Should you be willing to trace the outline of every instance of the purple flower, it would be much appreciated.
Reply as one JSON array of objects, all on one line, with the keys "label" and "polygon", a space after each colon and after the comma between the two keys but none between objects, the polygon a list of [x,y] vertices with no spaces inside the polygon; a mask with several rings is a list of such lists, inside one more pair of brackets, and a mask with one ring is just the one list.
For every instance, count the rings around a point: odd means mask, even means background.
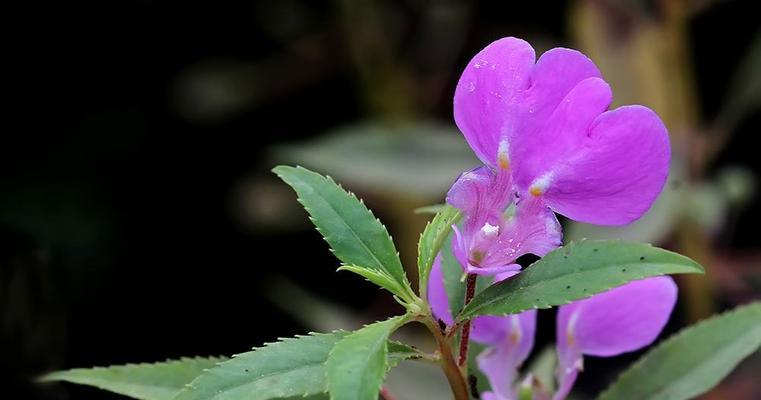
[{"label": "purple flower", "polygon": [[507,217],[502,213],[513,201],[513,191],[511,175],[503,171],[493,172],[485,166],[463,173],[458,179],[448,193],[447,202],[464,211],[463,232],[454,226],[455,238],[453,242],[453,253],[467,273],[492,275],[519,271],[521,267],[513,262],[523,254],[531,253],[542,256],[562,244],[561,227],[553,212],[542,204],[538,199],[527,198],[518,202],[515,209],[515,215]]},{"label": "purple flower", "polygon": [[[454,97],[455,121],[471,147],[486,166],[462,174],[447,194],[447,202],[464,212],[463,233],[456,229],[455,254],[467,273],[492,274],[520,270],[513,262],[522,254],[531,253],[541,256],[561,244],[560,226],[551,210],[578,221],[606,225],[626,224],[640,217],[652,204],[664,185],[668,170],[670,151],[666,128],[655,113],[643,106],[627,106],[606,112],[612,100],[610,88],[601,78],[600,72],[588,58],[575,50],[556,48],[548,51],[535,63],[534,51],[527,42],[515,38],[504,38],[489,45],[472,59],[461,76]],[[512,202],[516,202],[516,217],[506,219],[502,213]]]},{"label": "purple flower", "polygon": [[[643,106],[625,106],[608,112],[613,93],[591,60],[575,50],[556,48],[545,53],[535,62],[534,50],[523,39],[505,38],[490,44],[472,59],[461,76],[454,97],[455,122],[484,166],[461,174],[448,193],[447,202],[464,213],[461,229],[454,225],[453,253],[467,274],[495,275],[495,281],[509,278],[521,270],[514,260],[526,253],[543,256],[561,244],[562,233],[554,211],[577,221],[603,225],[623,225],[635,220],[648,210],[666,182],[670,153],[667,130],[655,113]],[[655,339],[667,321],[676,300],[676,287],[670,277],[658,277],[635,282],[559,308],[558,322],[559,389],[554,399],[565,399],[582,367],[583,355],[611,356],[645,347]],[[516,315],[479,317],[473,320],[472,339],[490,346],[478,358],[478,366],[487,376],[493,390],[482,395],[485,400],[516,399],[515,379],[533,344],[537,312],[533,310]],[[428,295],[433,313],[450,326],[453,320],[443,280],[440,259],[436,260],[430,275]],[[514,215],[504,215],[510,204],[515,204]]]},{"label": "purple flower", "polygon": [[[457,125],[476,154],[496,175],[499,189],[509,180],[520,198],[536,197],[553,210],[574,220],[603,225],[618,225],[630,223],[640,217],[651,205],[665,183],[670,155],[669,143],[666,128],[654,112],[642,106],[627,106],[606,112],[612,100],[611,90],[592,61],[578,51],[557,47],[544,53],[536,63],[533,49],[526,41],[510,37],[491,43],[471,60],[460,78],[454,97],[454,114]],[[505,200],[506,194],[499,192],[492,195],[498,200]],[[450,191],[450,198],[459,195]]]},{"label": "purple flower", "polygon": [[[500,318],[501,325],[491,331],[501,333],[500,339],[489,342],[490,346],[478,356],[477,361],[478,367],[486,376],[489,381],[492,391],[484,392],[481,397],[485,400],[499,400],[518,399],[515,382],[518,377],[519,368],[529,355],[533,346],[536,323],[536,310],[530,310],[519,314],[502,317],[478,317],[481,318]],[[474,322],[478,322],[478,318]]]},{"label": "purple flower", "polygon": [[677,300],[677,287],[672,278],[664,276],[635,281],[584,300],[577,301],[559,308],[557,323],[557,349],[559,362],[558,373],[559,390],[554,396],[555,400],[564,399],[570,391],[578,373],[583,369],[583,355],[609,357],[640,349],[653,342],[666,324]]},{"label": "purple flower", "polygon": [[[672,278],[665,276],[635,281],[599,294],[560,307],[557,315],[558,390],[554,395],[553,400],[561,400],[566,398],[583,366],[583,355],[607,357],[638,350],[652,343],[657,337],[667,322],[677,300],[677,287]],[[473,319],[472,340],[490,346],[478,356],[477,362],[479,367],[489,380],[492,391],[483,393],[483,400],[516,400],[516,382],[521,364],[526,360],[533,346],[536,326],[536,310],[530,310],[519,314],[503,316],[483,316]],[[436,258],[431,272],[428,289],[428,300],[435,316],[451,327],[453,320],[444,283],[440,257]],[[495,276],[495,281],[506,279],[517,273],[511,272]],[[549,394],[535,393],[537,399]]]}]

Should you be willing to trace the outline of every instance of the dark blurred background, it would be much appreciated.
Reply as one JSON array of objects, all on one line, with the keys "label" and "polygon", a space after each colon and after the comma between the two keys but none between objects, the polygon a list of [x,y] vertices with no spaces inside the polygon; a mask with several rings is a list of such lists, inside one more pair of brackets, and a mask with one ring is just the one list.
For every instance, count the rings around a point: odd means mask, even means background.
[{"label": "dark blurred background", "polygon": [[[540,52],[555,46],[577,47],[593,58],[613,87],[617,104],[640,103],[656,109],[670,128],[675,157],[670,184],[648,219],[632,228],[609,230],[566,224],[566,236],[618,236],[657,243],[699,259],[709,271],[705,278],[680,280],[682,298],[667,333],[712,313],[758,298],[761,291],[761,202],[755,192],[761,170],[758,152],[761,45],[756,1],[600,0],[514,2],[502,1],[310,1],[304,0],[191,2],[144,0],[116,2],[90,1],[13,3],[4,16],[10,20],[5,66],[6,116],[0,147],[0,372],[14,398],[77,399],[115,399],[119,396],[84,387],[35,385],[30,379],[55,369],[161,360],[191,355],[230,355],[282,336],[360,324],[399,311],[391,297],[349,273],[333,273],[337,264],[295,200],[295,195],[268,171],[278,163],[302,164],[329,174],[360,195],[389,228],[409,265],[427,216],[413,214],[414,208],[439,202],[459,171],[477,164],[452,122],[451,107],[454,85],[469,58],[488,43],[503,36],[522,36]],[[758,399],[759,356],[749,360],[708,398]],[[595,394],[640,353],[609,360],[590,359],[578,386],[580,394]],[[540,343],[551,343],[554,332],[552,312],[542,316]],[[399,392],[401,399],[423,398]]]}]

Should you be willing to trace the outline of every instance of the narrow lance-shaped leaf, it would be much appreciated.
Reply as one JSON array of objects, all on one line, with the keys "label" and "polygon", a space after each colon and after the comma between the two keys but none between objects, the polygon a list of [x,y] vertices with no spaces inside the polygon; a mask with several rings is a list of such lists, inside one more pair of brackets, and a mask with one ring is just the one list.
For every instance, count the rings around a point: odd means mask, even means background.
[{"label": "narrow lance-shaped leaf", "polygon": [[223,358],[205,358],[195,357],[156,363],[150,363],[132,364],[103,367],[75,369],[54,372],[40,378],[41,382],[63,381],[78,384],[91,386],[137,399],[144,400],[168,400],[173,398],[184,386],[203,373],[206,369],[214,367],[218,363],[224,360]]},{"label": "narrow lance-shaped leaf", "polygon": [[[355,268],[364,268],[376,271],[393,278],[393,284],[387,282],[385,288],[409,302],[414,298],[394,244],[386,229],[362,203],[352,194],[344,190],[331,179],[301,167],[278,166],[272,170],[296,191],[300,201],[310,216],[318,231],[322,234],[334,253],[342,262]],[[371,280],[377,284],[380,280]]]},{"label": "narrow lance-shaped leaf", "polygon": [[616,241],[584,241],[573,243],[553,251],[516,276],[488,288],[474,298],[463,310],[457,320],[464,320],[480,315],[497,315],[512,314],[531,309],[544,308],[565,304],[624,284],[628,282],[658,275],[682,273],[703,273],[702,267],[691,259],[681,255],[645,244]]},{"label": "narrow lance-shaped leaf", "polygon": [[388,289],[394,293],[400,295],[399,293],[404,293],[404,289],[400,287],[394,278],[384,271],[366,268],[354,265],[344,265],[338,268],[338,271],[348,271],[353,272],[363,277],[369,281],[377,285]]},{"label": "narrow lance-shaped leaf", "polygon": [[758,350],[761,345],[761,302],[756,302],[701,322],[673,336],[652,350],[620,376],[618,380],[600,396],[600,400],[617,399],[679,400],[693,398],[709,390],[730,373],[741,360]]},{"label": "narrow lance-shaped leaf", "polygon": [[196,379],[175,398],[178,400],[242,399],[253,400],[261,400],[292,396],[317,394],[325,391],[324,364],[333,345],[346,335],[345,331],[323,334],[314,334],[285,339],[275,343],[268,344],[253,351],[240,354],[203,374]]},{"label": "narrow lance-shaped leaf", "polygon": [[327,369],[328,387],[332,400],[376,400],[383,380],[388,369],[388,336],[404,322],[404,317],[396,317],[385,321],[369,325],[348,335],[336,344],[331,352],[326,365]]},{"label": "narrow lance-shaped leaf", "polygon": [[429,222],[421,235],[418,247],[418,265],[420,292],[425,295],[430,271],[435,258],[441,249],[445,241],[450,235],[452,224],[457,223],[462,214],[458,209],[447,205]]},{"label": "narrow lance-shaped leaf", "polygon": [[[239,354],[202,374],[178,394],[176,400],[209,400],[214,399],[237,400],[262,400],[309,396],[319,396],[327,391],[325,363],[333,346],[350,333],[345,331],[337,331],[332,333],[314,334],[285,339],[245,353]],[[390,342],[389,347],[389,366],[396,366],[401,360],[419,358],[419,353],[414,349],[397,342]]]}]

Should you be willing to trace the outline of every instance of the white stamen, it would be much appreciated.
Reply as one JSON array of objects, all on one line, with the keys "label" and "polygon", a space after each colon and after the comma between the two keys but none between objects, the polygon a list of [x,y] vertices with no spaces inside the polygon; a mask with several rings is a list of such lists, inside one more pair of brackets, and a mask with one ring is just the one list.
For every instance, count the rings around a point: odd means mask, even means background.
[{"label": "white stamen", "polygon": [[491,237],[496,236],[499,232],[499,226],[495,226],[490,224],[487,222],[481,229],[481,230],[486,237]]}]

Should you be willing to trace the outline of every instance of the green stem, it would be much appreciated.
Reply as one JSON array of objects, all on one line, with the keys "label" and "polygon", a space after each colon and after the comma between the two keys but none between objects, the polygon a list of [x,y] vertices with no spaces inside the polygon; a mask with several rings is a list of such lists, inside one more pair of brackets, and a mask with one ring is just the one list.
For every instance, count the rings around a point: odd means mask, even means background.
[{"label": "green stem", "polygon": [[455,400],[469,400],[468,385],[462,373],[455,360],[453,351],[447,338],[440,330],[436,323],[434,322],[433,317],[429,315],[421,321],[429,330],[434,336],[439,353],[441,354],[440,365],[450,385]]}]

